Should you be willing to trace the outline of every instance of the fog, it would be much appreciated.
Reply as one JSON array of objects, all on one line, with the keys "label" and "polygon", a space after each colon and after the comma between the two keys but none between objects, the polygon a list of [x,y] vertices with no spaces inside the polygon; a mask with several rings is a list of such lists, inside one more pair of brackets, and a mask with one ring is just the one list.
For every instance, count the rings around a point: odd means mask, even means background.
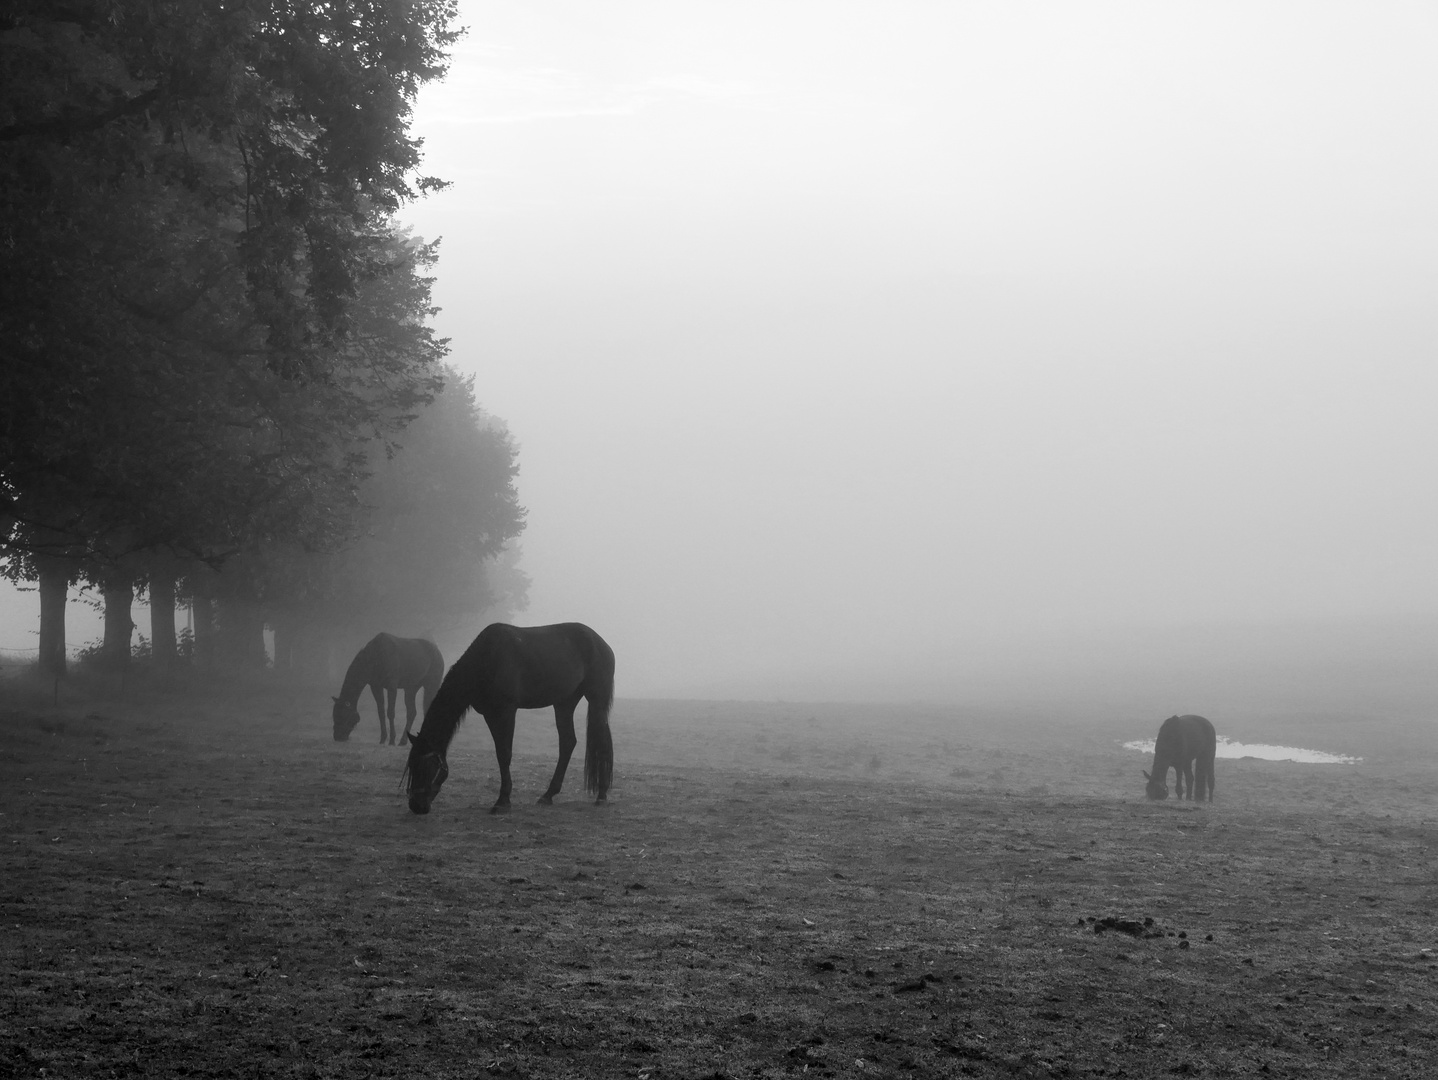
[{"label": "fog", "polygon": [[486,407],[506,419],[520,444],[531,623],[577,618],[599,628],[620,655],[621,693],[679,696],[853,698],[1063,689],[1070,676],[1183,677],[1202,696],[1206,669],[1266,661],[1291,673],[1400,642],[1431,642],[1438,609],[1434,288],[1438,281],[1438,13],[1420,4],[826,4],[464,4],[468,35],[445,84],[425,91],[417,115],[430,170],[454,186],[406,213],[418,234],[443,237],[438,321]]},{"label": "fog", "polygon": [[418,235],[443,238],[436,321],[486,409],[505,419],[520,445],[524,567],[534,580],[523,622],[586,621],[616,647],[622,695],[812,699],[1081,696],[1201,712],[1257,686],[1275,700],[1383,695],[1438,705],[1427,659],[1438,646],[1438,423],[1438,306],[1438,12],[1427,4],[844,4],[826,3],[461,3],[468,28],[445,83],[424,90],[416,116],[430,171],[454,185],[404,212]]}]

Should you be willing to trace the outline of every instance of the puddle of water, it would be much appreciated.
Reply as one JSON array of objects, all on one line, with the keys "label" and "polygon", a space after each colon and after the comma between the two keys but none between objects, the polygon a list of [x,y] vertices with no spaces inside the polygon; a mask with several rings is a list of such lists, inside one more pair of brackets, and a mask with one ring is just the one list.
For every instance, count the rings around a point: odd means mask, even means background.
[{"label": "puddle of water", "polygon": [[[1266,760],[1321,764],[1355,764],[1361,761],[1360,757],[1336,754],[1294,747],[1265,744],[1244,744],[1219,736],[1217,742],[1216,757],[1229,759],[1252,758]],[[1151,754],[1155,751],[1155,739],[1126,741],[1124,748]]]}]

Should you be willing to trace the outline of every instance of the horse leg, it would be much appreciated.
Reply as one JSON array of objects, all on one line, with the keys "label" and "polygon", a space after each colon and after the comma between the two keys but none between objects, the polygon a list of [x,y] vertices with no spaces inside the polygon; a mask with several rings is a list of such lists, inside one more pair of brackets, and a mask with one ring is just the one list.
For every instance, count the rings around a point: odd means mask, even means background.
[{"label": "horse leg", "polygon": [[491,809],[491,814],[508,813],[510,808],[511,779],[510,768],[512,753],[512,743],[515,724],[516,710],[510,709],[484,714],[495,745],[495,750],[501,778],[499,797]]},{"label": "horse leg", "polygon": [[1177,797],[1181,802],[1185,797],[1191,802],[1194,798],[1194,784],[1193,765],[1192,761],[1187,760],[1182,762],[1177,780]]},{"label": "horse leg", "polygon": [[574,713],[579,699],[578,695],[571,701],[562,702],[555,705],[555,715],[558,734],[559,754],[553,777],[547,790],[537,801],[542,804],[551,805],[554,797],[560,792],[572,753],[577,744],[574,726]]},{"label": "horse leg", "polygon": [[396,741],[395,717],[397,689],[390,686],[387,690],[387,715],[389,723],[388,730],[388,743],[393,746]]},{"label": "horse leg", "polygon": [[379,743],[384,744],[386,740],[386,730],[385,707],[382,688],[376,684],[371,684],[371,690],[377,707],[380,731]]},{"label": "horse leg", "polygon": [[416,696],[419,688],[405,688],[406,726],[404,730],[404,737],[409,738],[412,724],[416,716]]}]

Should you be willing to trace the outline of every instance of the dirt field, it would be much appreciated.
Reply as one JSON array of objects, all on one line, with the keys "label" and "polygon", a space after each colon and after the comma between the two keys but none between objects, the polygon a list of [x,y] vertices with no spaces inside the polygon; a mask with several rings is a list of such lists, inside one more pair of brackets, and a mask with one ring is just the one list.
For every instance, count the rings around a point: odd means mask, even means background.
[{"label": "dirt field", "polygon": [[1363,755],[1355,767],[1219,761],[1213,807],[1145,803],[1140,772],[1149,762],[1118,744],[1152,734],[1162,716],[1096,722],[1018,713],[622,700],[615,706],[616,786],[606,808],[584,799],[579,761],[554,808],[533,805],[553,766],[555,735],[547,713],[521,716],[512,814],[489,816],[498,781],[486,728],[472,717],[454,742],[449,781],[428,817],[410,815],[397,786],[405,752],[377,745],[370,706],[351,743],[333,744],[322,691],[273,692],[237,705],[188,706],[174,694],[48,706],[10,685],[0,707],[0,1076],[460,1077],[1095,1076],[1431,1077],[1438,1074],[1438,727],[1341,718],[1269,718],[1242,726],[1213,715],[1221,734]]}]

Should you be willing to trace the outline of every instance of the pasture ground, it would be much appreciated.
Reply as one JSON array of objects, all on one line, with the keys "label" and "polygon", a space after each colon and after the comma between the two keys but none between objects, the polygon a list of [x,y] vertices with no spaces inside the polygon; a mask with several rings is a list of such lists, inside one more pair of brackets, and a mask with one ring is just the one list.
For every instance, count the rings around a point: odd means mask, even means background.
[{"label": "pasture ground", "polygon": [[116,705],[76,697],[57,708],[12,681],[0,704],[0,1075],[60,1077],[848,1077],[1430,1077],[1438,1074],[1438,767],[1432,723],[1275,716],[1243,726],[1213,715],[1221,735],[1363,755],[1357,767],[1219,761],[1213,807],[1144,802],[1140,756],[1118,745],[1153,733],[1161,716],[1093,721],[1014,711],[619,700],[613,718],[617,784],[605,808],[584,798],[578,758],[555,807],[533,804],[552,770],[555,738],[549,714],[521,715],[513,813],[489,816],[498,781],[487,730],[472,716],[451,748],[451,777],[429,817],[411,816],[397,787],[405,751],[377,745],[371,708],[349,744],[332,743],[323,689],[274,690],[222,703],[224,685],[206,684],[206,701],[153,689]]}]

